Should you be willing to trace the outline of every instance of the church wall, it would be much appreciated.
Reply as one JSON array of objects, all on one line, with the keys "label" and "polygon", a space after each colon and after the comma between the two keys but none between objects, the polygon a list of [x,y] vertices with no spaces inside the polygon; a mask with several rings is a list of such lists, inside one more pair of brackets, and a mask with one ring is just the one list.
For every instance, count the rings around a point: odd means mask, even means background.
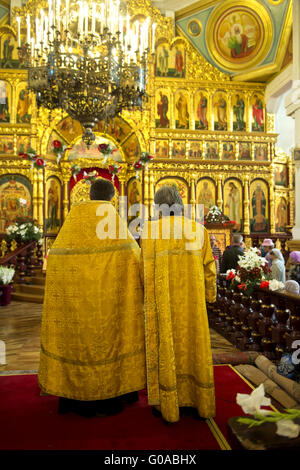
[{"label": "church wall", "polygon": [[[278,138],[274,126],[274,116],[266,112],[264,97],[265,85],[261,83],[231,81],[228,76],[208,63],[183,36],[174,36],[174,30],[168,26],[172,20],[161,16],[157,18],[156,53],[153,62],[149,64],[148,100],[142,113],[125,111],[106,128],[103,122],[96,124],[95,131],[97,140],[94,148],[87,152],[81,144],[82,126],[60,111],[49,112],[36,109],[34,96],[26,91],[26,73],[21,62],[15,54],[15,32],[9,27],[3,33],[5,37],[10,33],[14,68],[0,68],[0,175],[20,174],[28,178],[32,186],[32,215],[46,231],[50,238],[54,237],[69,211],[71,203],[87,196],[87,191],[79,187],[75,194],[70,186],[72,179],[72,165],[77,164],[82,168],[106,171],[109,163],[117,161],[121,168],[118,178],[120,195],[127,195],[131,204],[144,202],[149,216],[155,191],[164,181],[177,186],[185,202],[191,204],[194,213],[195,203],[204,203],[205,210],[214,204],[227,214],[237,216],[237,228],[245,233],[283,233],[285,225],[292,225],[294,216],[293,165],[292,159],[286,154],[275,150]],[[253,183],[262,180],[265,203],[265,221],[259,226],[262,232],[257,232],[253,220]],[[46,160],[47,166],[39,171],[31,169],[29,161],[19,156],[19,152],[26,152],[31,147]],[[133,163],[143,151],[149,151],[155,158],[137,181]],[[105,164],[97,149],[98,143],[106,141],[118,150]],[[70,149],[61,154],[59,161],[54,146],[56,140]],[[237,202],[229,203],[231,189],[237,189]],[[280,217],[283,206],[285,215]],[[0,54],[3,60],[3,45]]]}]

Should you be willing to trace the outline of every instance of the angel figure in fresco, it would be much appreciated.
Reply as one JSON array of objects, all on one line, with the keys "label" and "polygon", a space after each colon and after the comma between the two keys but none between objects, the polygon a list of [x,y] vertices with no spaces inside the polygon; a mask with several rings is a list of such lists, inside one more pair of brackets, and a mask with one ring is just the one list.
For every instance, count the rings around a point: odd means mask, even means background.
[{"label": "angel figure in fresco", "polygon": [[252,232],[263,232],[267,231],[267,224],[265,216],[266,214],[266,198],[264,193],[260,184],[257,184],[256,188],[253,194],[252,200],[251,202],[253,211],[253,215]]},{"label": "angel figure in fresco", "polygon": [[264,128],[264,106],[262,100],[256,95],[254,95],[255,103],[252,108],[252,112],[254,121],[253,126],[253,131],[259,131],[263,132]]},{"label": "angel figure in fresco", "polygon": [[226,101],[223,96],[221,92],[219,95],[219,100],[214,104],[217,108],[217,120],[218,118],[217,125],[217,129],[215,130],[227,130],[227,105]]},{"label": "angel figure in fresco", "polygon": [[200,124],[199,128],[202,129],[208,129],[207,113],[208,105],[207,99],[203,94],[201,91],[200,95],[200,99],[197,108],[197,116],[199,120]]},{"label": "angel figure in fresco", "polygon": [[177,46],[175,49],[176,50],[175,57],[175,70],[176,76],[183,77],[184,71],[184,60],[182,52]]},{"label": "angel figure in fresco", "polygon": [[169,103],[168,102],[168,97],[161,92],[160,93],[160,100],[157,104],[157,113],[159,117],[159,127],[164,128],[168,128],[169,126],[169,120],[167,116]]},{"label": "angel figure in fresco", "polygon": [[212,192],[208,185],[208,181],[204,181],[203,186],[199,194],[198,201],[198,205],[203,204],[204,206],[204,216],[206,216],[212,206],[213,207],[215,204],[214,197]]},{"label": "angel figure in fresco", "polygon": [[180,92],[179,97],[177,101],[176,106],[178,113],[178,128],[183,128],[188,129],[189,125],[189,121],[188,104],[186,98],[182,92]]},{"label": "angel figure in fresco", "polygon": [[240,192],[237,186],[232,182],[229,183],[230,189],[225,206],[228,210],[228,215],[231,221],[235,221],[236,223],[236,227],[239,231],[240,227]]},{"label": "angel figure in fresco", "polygon": [[236,119],[237,127],[236,131],[237,130],[243,131],[245,128],[246,124],[244,120],[245,107],[245,103],[243,99],[238,95],[236,95],[236,103],[233,107],[233,111],[235,115]]}]

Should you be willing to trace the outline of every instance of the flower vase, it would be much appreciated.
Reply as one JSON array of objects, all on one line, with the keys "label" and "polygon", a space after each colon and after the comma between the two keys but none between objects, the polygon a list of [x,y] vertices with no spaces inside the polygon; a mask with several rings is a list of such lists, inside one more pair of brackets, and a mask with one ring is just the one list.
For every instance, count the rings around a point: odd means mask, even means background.
[{"label": "flower vase", "polygon": [[0,285],[0,304],[1,306],[5,306],[9,305],[11,301],[12,283],[11,284],[5,285]]}]

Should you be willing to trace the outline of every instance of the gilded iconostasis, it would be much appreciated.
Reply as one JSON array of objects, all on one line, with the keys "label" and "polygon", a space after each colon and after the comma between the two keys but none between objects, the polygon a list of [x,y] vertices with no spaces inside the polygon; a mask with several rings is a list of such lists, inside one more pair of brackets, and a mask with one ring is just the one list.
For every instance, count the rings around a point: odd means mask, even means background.
[{"label": "gilded iconostasis", "polygon": [[[275,2],[246,2],[219,2],[206,11],[206,20],[203,12],[177,20],[175,33],[173,19],[162,16],[158,10],[154,10],[156,24],[155,52],[149,65],[148,100],[142,112],[125,112],[106,126],[104,122],[99,122],[94,129],[96,140],[89,149],[82,143],[82,125],[59,111],[37,110],[34,95],[26,89],[27,74],[20,51],[17,47],[15,22],[0,27],[0,183],[1,202],[0,215],[1,233],[20,215],[32,215],[44,229],[47,238],[54,240],[72,203],[88,197],[88,189],[81,176],[77,178],[72,174],[72,165],[79,165],[82,172],[96,171],[99,177],[112,179],[107,166],[116,161],[122,169],[114,180],[118,195],[128,195],[128,209],[134,204],[143,202],[150,212],[155,190],[163,184],[176,185],[185,203],[203,204],[205,214],[215,204],[236,224],[236,229],[246,234],[284,233],[294,223],[294,168],[292,158],[276,147],[277,136],[274,132],[274,116],[267,113],[265,99],[265,80],[243,79],[242,75],[252,67],[254,72],[266,66],[268,59],[276,63],[276,53],[271,57],[274,36],[287,23],[290,1],[277,2],[278,14],[275,9]],[[132,163],[145,151],[151,152],[154,158],[138,180]],[[31,167],[30,162],[21,156],[31,148],[46,161],[46,166],[39,170]],[[132,0],[131,4],[140,18],[150,14],[150,1]],[[114,150],[106,160],[98,151],[100,143],[110,144]],[[281,65],[285,62],[289,49],[290,29],[286,28],[287,39]],[[57,142],[67,149],[58,156]],[[26,205],[20,203],[20,199],[26,200]]]}]

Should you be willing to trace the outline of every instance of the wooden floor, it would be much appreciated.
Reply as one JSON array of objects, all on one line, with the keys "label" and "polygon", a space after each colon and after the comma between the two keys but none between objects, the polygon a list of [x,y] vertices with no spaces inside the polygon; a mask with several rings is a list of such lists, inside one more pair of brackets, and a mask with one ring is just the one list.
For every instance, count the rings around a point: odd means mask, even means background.
[{"label": "wooden floor", "polygon": [[[42,310],[42,305],[32,303],[16,302],[12,302],[8,307],[0,307],[0,340],[4,341],[6,346],[6,365],[0,365],[0,373],[6,371],[37,371],[39,363],[40,339],[40,333]],[[215,331],[211,331],[211,338],[213,353],[229,353],[238,352],[235,347]]]}]

